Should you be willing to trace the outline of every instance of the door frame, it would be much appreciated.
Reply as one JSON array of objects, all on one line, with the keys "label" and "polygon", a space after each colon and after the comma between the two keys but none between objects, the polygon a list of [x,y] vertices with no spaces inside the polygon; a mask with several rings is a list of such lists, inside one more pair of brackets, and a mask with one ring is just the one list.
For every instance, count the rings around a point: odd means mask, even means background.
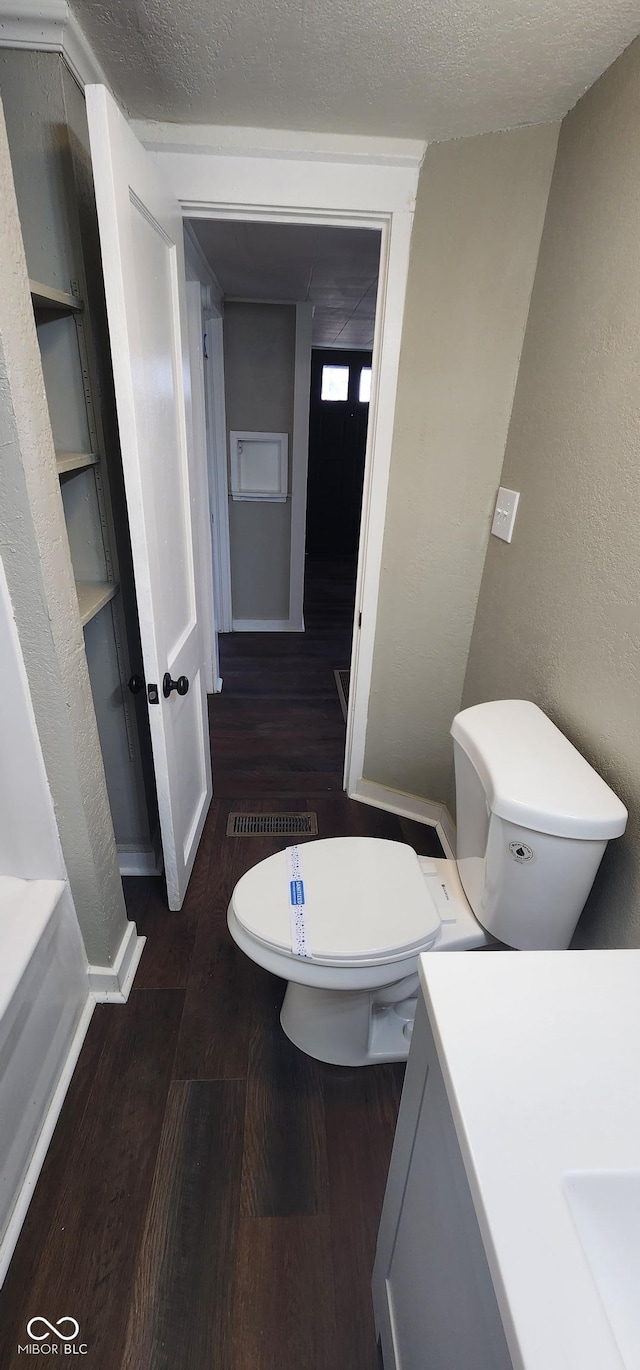
[{"label": "door frame", "polygon": [[189,388],[191,411],[191,437],[193,445],[193,464],[196,487],[192,494],[192,516],[195,533],[194,568],[199,599],[199,613],[203,654],[203,667],[207,694],[213,693],[219,674],[217,636],[217,624],[214,603],[213,565],[208,468],[208,436],[205,408],[205,373],[202,287],[198,280],[185,280],[187,328],[187,343],[189,358]]},{"label": "door frame", "polygon": [[417,183],[426,144],[410,140],[365,138],[202,126],[180,126],[133,121],[132,127],[169,182],[186,219],[200,218],[307,224],[376,229],[381,235],[380,266],[372,361],[372,386],[369,414],[351,658],[351,677],[343,785],[350,797],[357,796],[362,783],[391,453],[404,307]]},{"label": "door frame", "polygon": [[289,602],[289,621],[292,626],[304,631],[304,586],[309,438],[309,430],[313,304],[306,302],[297,302],[296,310],[291,477],[290,591]]},{"label": "door frame", "polygon": [[203,348],[202,367],[203,402],[205,413],[208,509],[210,524],[211,576],[213,583],[213,617],[216,635],[213,692],[219,692],[222,687],[218,666],[217,633],[232,631],[232,620],[226,426],[223,343],[223,315],[224,307],[222,291],[190,223],[184,220],[185,266],[188,282],[198,282],[201,290],[201,322],[207,345]]},{"label": "door frame", "polygon": [[[211,304],[204,314],[207,339],[207,356],[205,360],[205,399],[207,415],[210,513],[212,527],[214,596],[217,612],[217,627],[219,632],[232,632],[233,623],[231,588],[231,570],[228,492],[226,419],[223,329],[223,315],[221,309]],[[215,690],[220,690],[223,684],[218,680]]]}]

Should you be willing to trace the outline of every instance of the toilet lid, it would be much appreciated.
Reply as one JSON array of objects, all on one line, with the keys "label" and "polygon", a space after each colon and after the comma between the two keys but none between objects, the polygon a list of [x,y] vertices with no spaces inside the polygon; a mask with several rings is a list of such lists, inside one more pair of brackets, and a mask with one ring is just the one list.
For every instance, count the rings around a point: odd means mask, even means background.
[{"label": "toilet lid", "polygon": [[[299,845],[305,896],[306,937],[313,959],[330,964],[338,964],[393,959],[430,945],[439,930],[440,919],[414,850],[405,844],[380,839],[352,838],[322,839]],[[242,877],[234,890],[232,906],[237,919],[249,934],[264,943],[291,954],[291,935],[289,889],[290,873],[285,850],[257,864]]]}]

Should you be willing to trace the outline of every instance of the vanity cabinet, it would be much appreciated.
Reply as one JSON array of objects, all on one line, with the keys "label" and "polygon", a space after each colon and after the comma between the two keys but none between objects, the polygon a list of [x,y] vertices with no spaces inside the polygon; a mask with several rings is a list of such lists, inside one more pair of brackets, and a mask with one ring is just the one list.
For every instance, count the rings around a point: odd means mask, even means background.
[{"label": "vanity cabinet", "polygon": [[373,1283],[375,1322],[385,1370],[513,1370],[481,1235],[424,1001],[420,995],[379,1232]]}]

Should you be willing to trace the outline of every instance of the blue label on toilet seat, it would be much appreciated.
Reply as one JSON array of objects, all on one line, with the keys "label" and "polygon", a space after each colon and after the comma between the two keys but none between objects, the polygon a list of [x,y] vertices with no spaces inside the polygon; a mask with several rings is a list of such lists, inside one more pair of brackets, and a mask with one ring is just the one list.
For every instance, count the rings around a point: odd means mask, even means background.
[{"label": "blue label on toilet seat", "polygon": [[289,901],[290,911],[291,945],[292,952],[299,957],[311,957],[311,952],[307,938],[305,889],[301,868],[301,854],[298,845],[286,849],[289,878]]}]

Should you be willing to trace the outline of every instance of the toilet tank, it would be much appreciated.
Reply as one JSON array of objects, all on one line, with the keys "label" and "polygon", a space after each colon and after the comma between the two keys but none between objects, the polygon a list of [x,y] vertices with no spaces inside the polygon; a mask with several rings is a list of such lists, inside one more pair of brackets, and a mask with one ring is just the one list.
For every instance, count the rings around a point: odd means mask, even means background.
[{"label": "toilet tank", "polygon": [[466,896],[477,919],[495,938],[515,949],[560,949],[568,946],[609,839],[624,833],[628,812],[612,790],[536,704],[521,700],[500,700],[478,705],[460,712],[453,721],[457,817],[457,865]]}]

